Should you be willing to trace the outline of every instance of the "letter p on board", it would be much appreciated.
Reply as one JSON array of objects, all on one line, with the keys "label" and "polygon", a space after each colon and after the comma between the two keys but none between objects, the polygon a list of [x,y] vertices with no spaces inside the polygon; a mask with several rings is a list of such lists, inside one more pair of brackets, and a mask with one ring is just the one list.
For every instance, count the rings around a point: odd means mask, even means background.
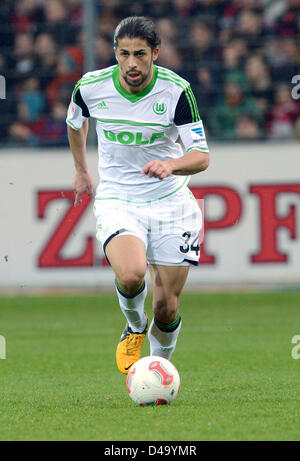
[{"label": "letter p on board", "polygon": [[1,75],[0,76],[0,99],[6,99],[6,84],[5,77]]},{"label": "letter p on board", "polygon": [[0,335],[0,359],[6,359],[6,341],[4,337],[5,336]]}]

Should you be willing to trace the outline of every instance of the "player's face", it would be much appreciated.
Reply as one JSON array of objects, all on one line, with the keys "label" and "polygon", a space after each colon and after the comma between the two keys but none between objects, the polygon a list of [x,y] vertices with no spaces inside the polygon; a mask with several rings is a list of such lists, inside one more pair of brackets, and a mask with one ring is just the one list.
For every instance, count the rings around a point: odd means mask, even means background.
[{"label": "player's face", "polygon": [[157,60],[159,49],[157,48],[152,50],[146,40],[137,37],[135,38],[124,37],[124,38],[118,40],[118,45],[115,49],[115,55],[120,67],[120,83],[125,89],[131,93],[136,93],[142,91],[151,82],[153,75],[153,61]]}]

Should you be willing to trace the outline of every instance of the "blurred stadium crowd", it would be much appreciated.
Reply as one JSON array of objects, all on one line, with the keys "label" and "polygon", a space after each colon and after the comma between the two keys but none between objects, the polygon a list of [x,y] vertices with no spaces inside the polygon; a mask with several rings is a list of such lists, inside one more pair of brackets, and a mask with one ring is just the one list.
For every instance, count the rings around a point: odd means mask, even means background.
[{"label": "blurred stadium crowd", "polygon": [[[97,20],[97,33],[95,39],[96,67],[100,69],[115,63],[112,46],[112,37],[115,26],[123,18],[130,15],[147,15],[155,20],[162,39],[162,44],[158,64],[173,70],[188,80],[193,88],[209,140],[233,140],[300,139],[300,101],[291,97],[293,75],[300,75],[300,0],[95,0],[95,13]],[[6,99],[0,101],[0,146],[67,146],[65,116],[71,93],[75,83],[85,71],[83,49],[85,34],[82,28],[83,16],[82,0],[0,0],[0,74],[5,76],[7,88]]]}]

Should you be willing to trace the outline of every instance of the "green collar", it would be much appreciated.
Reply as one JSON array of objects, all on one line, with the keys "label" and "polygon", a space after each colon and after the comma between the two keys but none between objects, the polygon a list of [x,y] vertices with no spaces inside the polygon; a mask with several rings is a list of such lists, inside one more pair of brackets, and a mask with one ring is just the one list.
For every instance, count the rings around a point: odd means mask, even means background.
[{"label": "green collar", "polygon": [[157,78],[157,68],[154,64],[153,69],[153,76],[152,80],[148,86],[146,87],[141,91],[136,94],[132,94],[128,92],[123,88],[121,87],[119,79],[119,65],[117,65],[114,69],[112,74],[114,85],[116,89],[120,94],[131,102],[133,103],[138,101],[145,96],[150,93],[154,86],[156,82]]}]

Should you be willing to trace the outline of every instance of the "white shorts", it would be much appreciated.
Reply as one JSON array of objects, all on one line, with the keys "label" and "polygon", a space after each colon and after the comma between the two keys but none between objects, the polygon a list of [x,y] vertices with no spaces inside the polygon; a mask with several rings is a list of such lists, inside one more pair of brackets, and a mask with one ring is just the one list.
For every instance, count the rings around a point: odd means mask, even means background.
[{"label": "white shorts", "polygon": [[121,235],[132,235],[138,237],[144,244],[148,264],[171,265],[186,265],[190,264],[197,265],[200,257],[199,243],[199,235],[202,228],[202,213],[197,201],[189,189],[185,187],[166,198],[146,203],[137,203],[120,199],[95,197],[94,213],[97,221],[97,240],[102,244],[104,253],[106,246],[111,239]]}]

